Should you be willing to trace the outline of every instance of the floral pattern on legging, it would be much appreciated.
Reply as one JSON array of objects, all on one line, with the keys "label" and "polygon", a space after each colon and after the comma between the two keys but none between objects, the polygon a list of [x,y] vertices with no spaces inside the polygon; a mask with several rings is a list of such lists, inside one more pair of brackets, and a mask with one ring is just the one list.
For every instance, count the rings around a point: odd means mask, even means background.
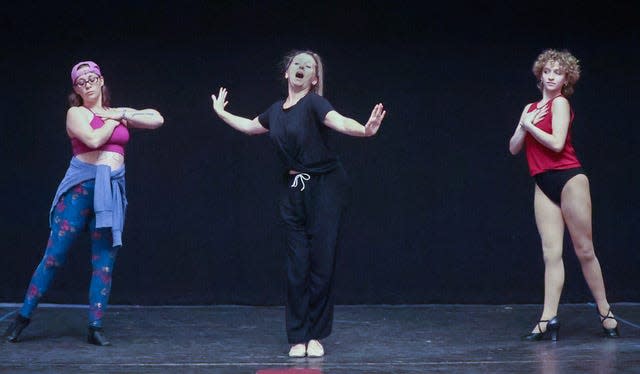
[{"label": "floral pattern on legging", "polygon": [[80,232],[90,229],[92,245],[91,249],[92,253],[91,260],[93,269],[89,293],[89,325],[96,327],[101,327],[104,314],[107,306],[111,288],[113,266],[119,247],[112,247],[112,240],[110,229],[106,228],[95,229],[95,215],[93,209],[93,201],[95,180],[88,180],[77,185],[62,195],[55,207],[50,234],[43,257],[35,271],[28,287],[20,314],[29,319],[40,300],[49,288],[57,270],[63,266],[66,260],[68,252]]}]

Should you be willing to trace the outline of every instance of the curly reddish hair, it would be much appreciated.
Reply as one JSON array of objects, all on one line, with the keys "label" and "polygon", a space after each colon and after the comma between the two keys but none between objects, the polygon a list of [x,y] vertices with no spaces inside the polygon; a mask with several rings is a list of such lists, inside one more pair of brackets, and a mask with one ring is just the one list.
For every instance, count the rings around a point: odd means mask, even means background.
[{"label": "curly reddish hair", "polygon": [[579,79],[581,71],[580,67],[579,60],[568,51],[564,50],[546,49],[537,58],[532,67],[532,71],[538,82],[537,85],[539,89],[542,89],[541,80],[543,69],[548,62],[557,62],[566,76],[566,84],[562,89],[562,95],[567,97],[573,94],[575,85]]}]

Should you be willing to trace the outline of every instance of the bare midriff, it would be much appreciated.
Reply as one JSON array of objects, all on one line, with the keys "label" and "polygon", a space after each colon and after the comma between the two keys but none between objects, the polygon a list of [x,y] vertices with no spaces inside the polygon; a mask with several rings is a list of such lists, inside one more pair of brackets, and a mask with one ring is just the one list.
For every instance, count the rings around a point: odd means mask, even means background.
[{"label": "bare midriff", "polygon": [[97,150],[95,151],[87,152],[74,156],[78,159],[86,163],[97,165],[106,165],[110,166],[112,170],[120,169],[124,163],[124,156],[120,153],[109,151],[103,151]]}]

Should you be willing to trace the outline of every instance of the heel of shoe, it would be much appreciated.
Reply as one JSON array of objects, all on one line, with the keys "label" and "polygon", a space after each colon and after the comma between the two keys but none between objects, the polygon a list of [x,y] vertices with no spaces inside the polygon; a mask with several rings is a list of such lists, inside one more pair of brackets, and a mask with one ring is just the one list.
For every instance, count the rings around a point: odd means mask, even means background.
[{"label": "heel of shoe", "polygon": [[603,332],[605,336],[605,337],[612,338],[616,338],[620,337],[618,326],[615,327],[610,329],[606,328],[603,325]]},{"label": "heel of shoe", "polygon": [[[620,335],[618,326],[619,324],[618,320],[612,315],[610,306],[606,314],[607,315],[602,315],[596,305],[596,310],[600,318],[600,320],[605,337],[610,338],[618,338]],[[604,321],[608,319],[612,319],[616,321],[616,326],[613,328],[606,328],[604,325]]]},{"label": "heel of shoe", "polygon": [[6,339],[8,342],[15,343],[19,341],[19,337],[22,332],[30,323],[30,319],[24,317],[18,313],[15,319],[10,325],[5,332]]},{"label": "heel of shoe", "polygon": [[547,323],[547,331],[550,335],[551,340],[555,342],[559,339],[559,334],[560,324],[558,319],[557,316],[553,318]]},{"label": "heel of shoe", "polygon": [[[559,337],[559,333],[560,325],[557,316],[556,316],[548,320],[541,320],[537,322],[539,332],[533,332],[529,334],[522,337],[521,339],[527,341],[537,341],[545,339],[548,337],[553,341],[557,341]],[[542,331],[541,323],[546,323],[545,330],[546,331]]]},{"label": "heel of shoe", "polygon": [[559,339],[559,325],[557,328],[549,331],[551,340],[555,342],[556,341]]}]

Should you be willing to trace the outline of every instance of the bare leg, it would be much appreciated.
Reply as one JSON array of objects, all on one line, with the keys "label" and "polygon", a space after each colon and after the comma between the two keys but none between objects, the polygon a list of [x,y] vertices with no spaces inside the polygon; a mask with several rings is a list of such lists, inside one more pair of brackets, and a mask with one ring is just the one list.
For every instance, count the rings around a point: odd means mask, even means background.
[{"label": "bare leg", "polygon": [[[581,264],[582,272],[596,302],[600,315],[606,315],[610,307],[606,297],[605,287],[600,264],[595,254],[592,238],[592,215],[589,182],[586,176],[582,174],[574,177],[568,181],[563,190],[562,195],[562,212],[573,243],[576,255]],[[613,319],[606,319],[603,323],[606,328],[614,328],[618,323]]]},{"label": "bare leg", "polygon": [[[564,224],[561,209],[548,198],[536,185],[534,197],[534,207],[536,223],[541,240],[544,261],[545,265],[544,288],[544,307],[540,320],[549,320],[557,315],[559,302],[564,282],[564,267],[562,257],[564,230]],[[540,332],[537,324],[532,332]],[[546,330],[546,324],[541,324],[543,331]]]}]

